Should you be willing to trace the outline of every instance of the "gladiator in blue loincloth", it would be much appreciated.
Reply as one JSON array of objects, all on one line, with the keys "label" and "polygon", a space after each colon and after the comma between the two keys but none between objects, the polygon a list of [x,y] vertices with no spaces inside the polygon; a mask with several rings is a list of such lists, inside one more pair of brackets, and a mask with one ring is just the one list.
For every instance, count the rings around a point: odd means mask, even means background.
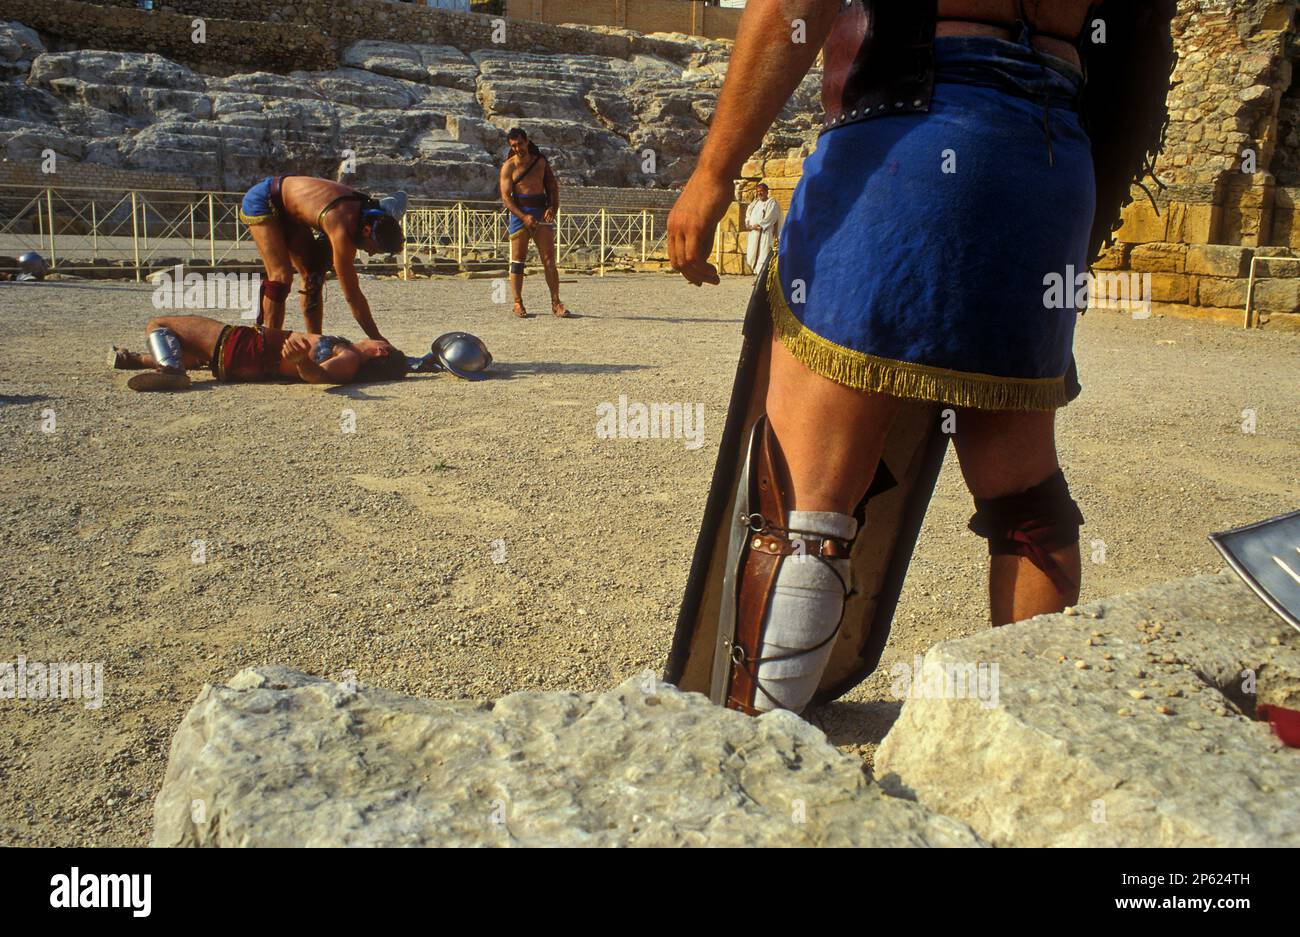
[{"label": "gladiator in blue loincloth", "polygon": [[553,314],[562,318],[570,315],[559,296],[559,279],[556,257],[557,214],[559,206],[559,184],[546,158],[521,128],[514,128],[507,133],[512,154],[502,167],[499,179],[500,192],[503,204],[509,215],[507,230],[510,243],[510,279],[514,302],[513,313],[523,319],[528,315],[521,299],[529,239],[536,241],[550,294]]}]

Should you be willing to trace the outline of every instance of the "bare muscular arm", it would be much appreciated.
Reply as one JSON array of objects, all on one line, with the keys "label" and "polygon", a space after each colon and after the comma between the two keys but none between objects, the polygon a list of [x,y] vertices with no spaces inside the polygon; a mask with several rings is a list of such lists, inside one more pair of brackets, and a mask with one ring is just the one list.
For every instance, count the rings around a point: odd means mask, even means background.
[{"label": "bare muscular arm", "polygon": [[346,384],[353,380],[362,361],[362,356],[354,351],[343,349],[322,364],[318,364],[309,357],[298,364],[298,375],[306,382],[316,384]]},{"label": "bare muscular arm", "polygon": [[[693,284],[720,282],[715,268],[707,261],[716,225],[734,198],[733,183],[747,157],[759,148],[764,134],[811,66],[824,43],[842,6],[839,0],[750,0],[739,22],[736,39],[711,126],[695,170],[669,216],[669,253],[672,266]],[[804,21],[804,43],[793,42],[794,20]]]},{"label": "bare muscular arm", "polygon": [[554,174],[548,160],[545,165],[544,185],[548,196],[548,206],[544,214],[544,220],[549,222],[554,220],[560,204],[560,187],[557,178]]},{"label": "bare muscular arm", "polygon": [[[333,266],[344,298],[358,324],[369,338],[378,339],[383,338],[374,321],[366,298],[361,290],[354,263],[356,254],[349,231],[341,219],[327,219],[326,227],[333,253]],[[355,222],[355,213],[349,212],[346,217]]]},{"label": "bare muscular arm", "polygon": [[295,367],[298,375],[305,382],[315,384],[344,384],[352,380],[362,361],[362,356],[352,348],[338,347],[330,358],[318,365],[311,356],[313,341],[306,335],[297,332],[286,340],[281,350],[282,357]]}]

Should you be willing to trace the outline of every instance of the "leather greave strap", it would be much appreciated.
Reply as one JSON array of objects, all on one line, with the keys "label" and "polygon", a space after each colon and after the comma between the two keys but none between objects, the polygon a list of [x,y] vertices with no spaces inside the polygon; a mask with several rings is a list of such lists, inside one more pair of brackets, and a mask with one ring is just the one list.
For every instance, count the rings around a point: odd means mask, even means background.
[{"label": "leather greave strap", "polygon": [[[727,705],[751,715],[758,714],[753,705],[757,684],[757,666],[751,662],[758,657],[762,636],[761,632],[771,598],[777,574],[785,557],[785,553],[753,548],[762,533],[756,531],[746,551],[739,583],[739,602],[731,679]],[[777,519],[783,524],[786,516],[786,505],[779,480],[774,449],[776,442],[767,418],[763,417],[761,437],[751,488],[757,499],[758,514],[764,519]]]},{"label": "leather greave strap", "polygon": [[[776,588],[777,578],[787,557],[794,556],[803,561],[824,563],[833,571],[846,595],[850,589],[830,562],[830,558],[848,558],[851,542],[833,537],[788,530],[784,525],[789,514],[788,498],[781,485],[779,445],[765,416],[752,471],[751,498],[750,533],[746,546],[738,588],[738,605],[727,706],[753,716],[761,713],[754,705],[760,693],[779,708],[783,705],[763,688],[758,676],[761,664],[795,658],[821,649],[838,635],[838,626],[815,645],[778,656],[760,657],[764,641],[763,630]],[[791,533],[799,535],[795,541],[790,538]]]}]

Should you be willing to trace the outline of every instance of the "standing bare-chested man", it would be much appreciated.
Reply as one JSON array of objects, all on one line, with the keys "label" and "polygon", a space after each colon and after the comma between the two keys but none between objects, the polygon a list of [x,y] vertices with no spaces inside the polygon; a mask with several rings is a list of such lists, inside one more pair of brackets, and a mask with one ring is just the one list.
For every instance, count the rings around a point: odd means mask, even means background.
[{"label": "standing bare-chested man", "polygon": [[285,175],[265,178],[245,194],[239,215],[248,228],[265,266],[258,324],[280,330],[295,270],[302,276],[301,305],[308,333],[320,334],[323,322],[323,288],[326,274],[332,265],[352,314],[369,339],[383,339],[360,287],[354,263],[358,248],[372,254],[392,254],[402,249],[403,234],[398,220],[405,209],[406,196],[402,193],[379,201],[348,186],[325,179],[296,175]]},{"label": "standing bare-chested man", "polygon": [[522,289],[529,238],[536,242],[551,297],[552,313],[558,317],[568,317],[569,313],[559,298],[559,277],[556,262],[556,215],[559,205],[559,184],[546,158],[528,139],[524,130],[514,127],[507,135],[512,155],[505,161],[500,173],[499,183],[502,202],[511,215],[508,224],[511,251],[510,280],[513,293],[513,313],[523,319],[528,315],[522,301]]}]

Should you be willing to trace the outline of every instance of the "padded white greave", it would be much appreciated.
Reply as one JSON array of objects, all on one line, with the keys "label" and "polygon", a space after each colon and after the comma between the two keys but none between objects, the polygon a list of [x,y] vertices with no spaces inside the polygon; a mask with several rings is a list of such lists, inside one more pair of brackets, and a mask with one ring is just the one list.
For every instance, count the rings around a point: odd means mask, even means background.
[{"label": "padded white greave", "polygon": [[[811,556],[792,555],[785,558],[778,573],[765,620],[759,659],[781,656],[819,644],[835,631],[842,615],[845,587],[852,588],[852,571],[849,559],[821,559]],[[833,639],[817,650],[759,666],[758,679],[761,690],[756,690],[753,705],[758,711],[777,709],[779,705],[798,713],[807,705],[816,690],[834,645]],[[837,513],[790,511],[785,525],[792,530],[851,541],[857,533],[857,520],[851,516]],[[799,533],[790,533],[788,538],[797,540]]]}]

